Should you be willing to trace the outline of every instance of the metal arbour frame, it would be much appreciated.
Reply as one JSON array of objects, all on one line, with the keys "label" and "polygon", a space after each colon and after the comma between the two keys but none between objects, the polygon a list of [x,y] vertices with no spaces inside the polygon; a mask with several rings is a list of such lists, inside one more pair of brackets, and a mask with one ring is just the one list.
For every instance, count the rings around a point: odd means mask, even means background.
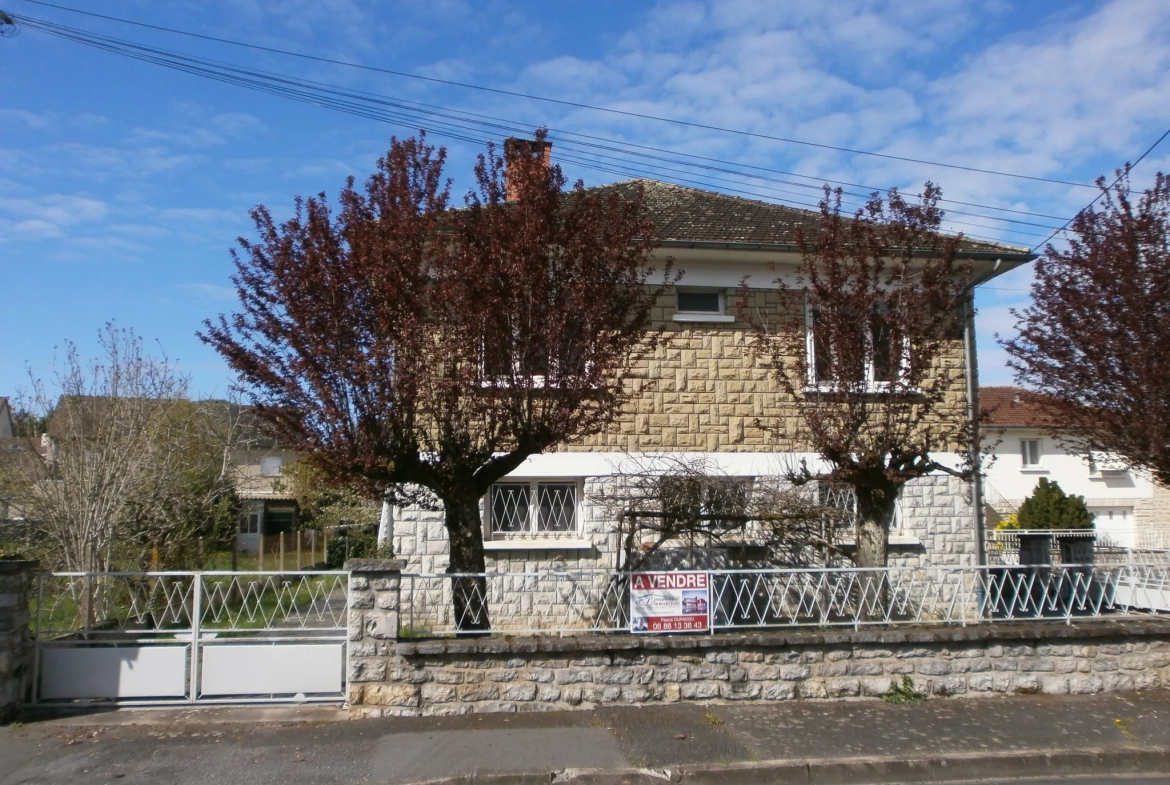
[{"label": "metal arbour frame", "polygon": [[346,686],[345,666],[348,572],[191,572],[55,573],[39,575],[34,591],[32,618],[35,654],[32,702],[40,704],[85,701],[105,701],[138,705],[326,701],[344,701]]},{"label": "metal arbour frame", "polygon": [[[1170,613],[1170,563],[1134,564],[1101,565],[855,568],[708,570],[711,580],[711,628],[714,632],[785,627],[853,627],[907,624],[961,625],[1028,619],[1070,623],[1075,619],[1104,616]],[[401,583],[400,616],[404,637],[425,637],[454,634],[473,625],[454,616],[458,607],[467,615],[485,607],[492,631],[509,634],[568,634],[625,632],[629,625],[629,573],[583,570],[523,573],[439,574],[403,574]],[[469,593],[468,602],[452,603],[454,590]]]}]

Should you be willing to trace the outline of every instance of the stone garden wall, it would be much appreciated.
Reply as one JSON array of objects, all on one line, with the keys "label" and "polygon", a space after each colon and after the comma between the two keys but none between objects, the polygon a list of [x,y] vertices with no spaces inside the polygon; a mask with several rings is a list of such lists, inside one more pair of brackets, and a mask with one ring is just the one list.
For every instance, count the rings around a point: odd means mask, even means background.
[{"label": "stone garden wall", "polygon": [[0,559],[0,725],[14,718],[24,697],[28,682],[30,667],[29,604],[35,561],[13,560]]},{"label": "stone garden wall", "polygon": [[565,637],[495,637],[414,641],[397,640],[397,562],[352,562],[348,699],[352,716],[401,716],[586,709],[600,705],[856,698],[878,698],[907,675],[916,689],[934,696],[970,696],[1019,693],[1063,694],[1131,691],[1170,685],[1170,623],[1162,621],[1013,622],[954,627],[821,631],[794,631],[688,636],[585,635]]}]

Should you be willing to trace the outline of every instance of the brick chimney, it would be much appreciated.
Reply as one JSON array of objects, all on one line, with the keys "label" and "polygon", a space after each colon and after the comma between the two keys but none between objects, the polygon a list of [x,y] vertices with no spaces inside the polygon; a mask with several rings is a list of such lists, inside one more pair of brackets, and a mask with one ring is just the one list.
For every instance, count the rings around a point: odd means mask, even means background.
[{"label": "brick chimney", "polygon": [[551,163],[552,142],[510,137],[504,140],[505,177],[506,189],[506,201],[513,201],[518,198],[518,194],[507,177],[507,170],[514,161],[524,157],[540,159],[544,167],[548,168]]}]

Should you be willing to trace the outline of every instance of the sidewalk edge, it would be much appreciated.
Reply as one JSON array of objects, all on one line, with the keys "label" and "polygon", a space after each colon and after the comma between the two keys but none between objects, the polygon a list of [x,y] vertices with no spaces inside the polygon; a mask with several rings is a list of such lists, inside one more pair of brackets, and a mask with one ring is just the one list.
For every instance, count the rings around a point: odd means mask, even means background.
[{"label": "sidewalk edge", "polygon": [[911,757],[879,756],[844,758],[833,760],[780,760],[711,765],[683,765],[661,769],[570,769],[554,772],[482,772],[422,781],[416,785],[666,785],[671,782],[686,785],[876,785],[883,783],[947,782],[1011,779],[1069,775],[1170,773],[1170,748],[1132,749],[966,753]]}]

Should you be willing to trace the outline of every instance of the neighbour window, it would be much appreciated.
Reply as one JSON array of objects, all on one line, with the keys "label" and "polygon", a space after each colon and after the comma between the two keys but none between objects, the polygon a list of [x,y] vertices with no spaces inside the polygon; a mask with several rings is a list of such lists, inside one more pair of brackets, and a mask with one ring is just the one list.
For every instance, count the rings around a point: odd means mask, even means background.
[{"label": "neighbour window", "polygon": [[1038,468],[1041,464],[1041,439],[1021,439],[1020,443],[1021,449],[1022,467],[1026,469],[1029,468]]},{"label": "neighbour window", "polygon": [[489,513],[492,535],[534,533],[538,534],[575,532],[577,528],[578,483],[572,480],[548,481],[531,480],[499,483],[492,486],[489,496]]},{"label": "neighbour window", "polygon": [[[901,369],[903,373],[908,363],[907,351],[897,352],[887,304],[881,303],[874,309],[863,332],[865,352],[838,352],[834,350],[833,338],[824,327],[822,309],[814,305],[809,307],[806,313],[808,382],[810,387],[826,387],[835,383],[866,383],[869,390],[876,392],[888,389]],[[848,367],[837,367],[839,363],[849,363]]]},{"label": "neighbour window", "polygon": [[264,476],[274,476],[281,474],[282,458],[278,456],[269,456],[261,458],[260,473]]},{"label": "neighbour window", "polygon": [[244,534],[255,534],[259,533],[259,525],[260,517],[258,513],[250,513],[241,517],[240,522],[239,533]]}]

